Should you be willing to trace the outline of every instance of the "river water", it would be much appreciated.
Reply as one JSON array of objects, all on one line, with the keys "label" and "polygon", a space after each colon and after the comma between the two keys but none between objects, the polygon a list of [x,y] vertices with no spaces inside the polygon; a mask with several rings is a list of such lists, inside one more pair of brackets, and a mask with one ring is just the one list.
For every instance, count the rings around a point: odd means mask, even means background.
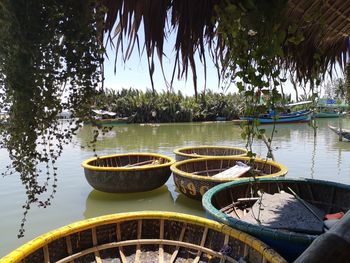
[{"label": "river water", "polygon": [[[18,231],[22,215],[22,206],[25,201],[24,189],[17,176],[0,177],[0,257],[37,236],[75,221],[113,213],[146,210],[157,210],[182,212],[201,216],[205,215],[200,202],[189,199],[177,192],[171,177],[163,187],[150,192],[130,194],[108,194],[96,191],[85,180],[81,162],[93,156],[92,150],[87,148],[80,148],[89,140],[92,133],[91,127],[85,126],[80,131],[72,144],[66,147],[64,152],[58,163],[58,184],[57,193],[50,207],[44,209],[35,207],[30,210],[27,219],[25,237],[17,240]],[[274,136],[273,144],[275,159],[288,167],[289,171],[286,177],[303,177],[327,180],[350,184],[350,142],[339,142],[338,136],[329,129],[328,124],[338,126],[338,119],[318,119],[317,123],[318,129],[315,139],[313,129],[306,124],[283,124],[277,126],[277,132]],[[216,145],[245,147],[240,135],[240,128],[231,122],[192,123],[145,125],[134,124],[118,125],[110,132],[104,136],[99,138],[97,149],[98,155],[133,152],[154,152],[174,157],[173,150],[179,147],[195,145]],[[0,172],[3,172],[9,161],[6,151],[0,151]],[[255,151],[262,156],[266,150],[262,143],[256,142]],[[342,119],[343,128],[350,128],[350,119]],[[265,126],[267,133],[271,131],[272,126]]]}]

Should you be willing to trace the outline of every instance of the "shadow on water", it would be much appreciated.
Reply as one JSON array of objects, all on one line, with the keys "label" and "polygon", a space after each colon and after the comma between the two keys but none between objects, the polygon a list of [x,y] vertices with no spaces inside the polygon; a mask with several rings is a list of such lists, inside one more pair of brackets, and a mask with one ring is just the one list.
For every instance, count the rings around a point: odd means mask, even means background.
[{"label": "shadow on water", "polygon": [[86,199],[85,210],[83,214],[85,218],[89,218],[109,214],[125,212],[142,211],[168,211],[179,212],[203,216],[205,215],[204,211],[201,207],[201,203],[194,200],[183,200],[181,197],[174,200],[166,185],[151,191],[136,193],[106,193],[95,190],[92,190]]}]

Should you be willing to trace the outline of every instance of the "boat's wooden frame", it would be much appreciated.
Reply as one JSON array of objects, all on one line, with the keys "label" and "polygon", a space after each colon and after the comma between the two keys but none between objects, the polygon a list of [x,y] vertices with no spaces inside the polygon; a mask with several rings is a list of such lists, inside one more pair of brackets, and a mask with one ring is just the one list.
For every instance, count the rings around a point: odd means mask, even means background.
[{"label": "boat's wooden frame", "polygon": [[288,170],[285,166],[276,162],[268,160],[264,160],[259,158],[253,159],[254,166],[252,170],[242,177],[231,179],[233,178],[213,178],[212,176],[236,165],[237,160],[238,161],[249,164],[252,159],[248,157],[222,157],[212,157],[192,159],[174,163],[170,168],[173,173],[173,179],[178,190],[185,195],[196,200],[201,200],[202,197],[207,190],[219,184],[236,180],[241,180],[245,177],[254,175],[250,172],[255,172],[256,177],[277,177],[287,175]]},{"label": "boat's wooden frame", "polygon": [[[251,236],[227,226],[211,220],[195,216],[171,212],[146,212],[115,214],[84,220],[47,233],[29,242],[1,259],[0,263],[27,262],[45,263],[52,262],[63,263],[76,261],[83,262],[88,259],[99,263],[106,259],[115,259],[123,263],[151,262],[149,256],[153,256],[152,262],[166,262],[170,263],[177,262],[208,262],[213,259],[217,260],[222,263],[228,262],[237,263],[239,258],[244,258],[247,262],[264,263],[287,263],[282,257],[262,242]],[[228,247],[227,253],[221,252]]]},{"label": "boat's wooden frame", "polygon": [[237,147],[219,146],[213,146],[203,145],[201,146],[192,146],[179,148],[174,150],[175,156],[176,161],[181,161],[189,159],[200,158],[210,157],[223,156],[235,157],[246,156],[247,152],[248,152],[246,149]]}]

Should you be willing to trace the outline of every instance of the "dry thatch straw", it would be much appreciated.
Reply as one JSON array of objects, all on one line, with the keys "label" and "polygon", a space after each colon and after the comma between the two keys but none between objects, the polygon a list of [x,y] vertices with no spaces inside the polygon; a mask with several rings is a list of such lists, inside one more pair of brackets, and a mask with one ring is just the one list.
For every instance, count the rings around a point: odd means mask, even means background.
[{"label": "dry thatch straw", "polygon": [[[145,40],[144,47],[148,56],[149,72],[152,78],[154,70],[154,53],[156,52],[162,65],[163,48],[164,42],[171,30],[176,30],[176,41],[174,47],[176,54],[172,81],[177,71],[177,77],[187,77],[189,66],[193,73],[194,89],[197,94],[197,87],[196,82],[197,78],[194,54],[198,54],[203,64],[206,78],[206,70],[205,45],[207,45],[216,65],[218,65],[225,52],[225,47],[221,45],[220,36],[215,32],[216,28],[214,25],[217,21],[214,6],[223,1],[215,0],[191,0],[187,1],[179,0],[102,0],[103,4],[107,7],[106,23],[105,32],[110,40],[115,36],[116,51],[121,51],[126,61],[129,57],[136,44],[140,53],[140,45],[138,37],[138,31],[143,23]],[[350,2],[342,0],[325,1],[321,0],[288,0],[285,14],[280,15],[288,19],[290,24],[297,24],[298,30],[303,33],[305,39],[298,47],[284,46],[286,55],[282,60],[283,65],[288,69],[295,72],[299,80],[310,78],[315,71],[332,74],[332,70],[337,63],[344,66],[346,59],[346,42],[350,32]],[[126,48],[122,45],[125,39],[128,44]],[[315,54],[320,57],[315,60]],[[236,3],[241,1],[231,0]]]}]

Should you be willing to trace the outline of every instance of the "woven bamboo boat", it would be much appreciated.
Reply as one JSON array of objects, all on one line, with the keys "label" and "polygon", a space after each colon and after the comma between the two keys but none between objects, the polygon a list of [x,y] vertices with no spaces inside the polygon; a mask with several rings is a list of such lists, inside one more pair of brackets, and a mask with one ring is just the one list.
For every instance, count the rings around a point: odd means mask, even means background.
[{"label": "woven bamboo boat", "polygon": [[243,148],[234,147],[216,146],[195,146],[193,147],[189,147],[179,148],[175,150],[174,149],[175,157],[176,161],[181,161],[189,159],[198,158],[208,157],[223,156],[228,156],[232,157],[237,156],[246,156],[247,152],[247,150]]},{"label": "woven bamboo boat", "polygon": [[43,235],[29,242],[3,258],[0,262],[33,262],[38,263],[45,262],[55,262],[59,263],[72,262],[166,262],[235,262],[241,258],[248,262],[260,263],[267,262],[286,262],[280,255],[260,241],[242,232],[208,219],[184,214],[165,212],[139,212],[135,213],[116,214],[89,219],[66,226]]},{"label": "woven bamboo boat", "polygon": [[[173,173],[173,178],[176,186],[179,191],[189,197],[194,199],[201,200],[202,197],[207,190],[221,183],[228,182],[234,180],[242,180],[242,178],[252,176],[251,171],[239,178],[234,179],[230,178],[221,179],[212,177],[212,176],[236,165],[237,162],[249,163],[250,158],[246,157],[208,157],[204,158],[191,159],[179,162],[177,162],[171,166],[171,170]],[[259,159],[255,159],[254,166],[254,171],[258,171],[257,176],[262,177],[273,177],[284,176],[288,171],[285,166],[276,162]]]},{"label": "woven bamboo boat", "polygon": [[[253,235],[266,243],[272,247],[289,261],[294,261],[311,243],[318,235],[274,229],[260,225],[253,224],[240,220],[237,215],[241,214],[242,209],[237,204],[237,198],[248,198],[257,197],[257,189],[270,194],[277,193],[282,190],[291,193],[288,187],[294,191],[299,197],[327,213],[345,212],[350,209],[350,186],[333,182],[300,178],[296,179],[288,178],[268,178],[260,179],[255,182],[248,178],[247,179],[219,185],[209,190],[204,196],[202,202],[203,206],[210,217],[216,220]],[[247,203],[248,207],[252,205]]]},{"label": "woven bamboo boat", "polygon": [[126,192],[137,192],[153,190],[163,185],[171,175],[170,166],[176,161],[171,158],[166,156],[152,153],[130,153],[128,154],[120,154],[107,156],[103,156],[98,158],[93,158],[83,162],[82,165],[84,167],[85,177],[90,185],[97,190],[105,192],[121,193]]}]

